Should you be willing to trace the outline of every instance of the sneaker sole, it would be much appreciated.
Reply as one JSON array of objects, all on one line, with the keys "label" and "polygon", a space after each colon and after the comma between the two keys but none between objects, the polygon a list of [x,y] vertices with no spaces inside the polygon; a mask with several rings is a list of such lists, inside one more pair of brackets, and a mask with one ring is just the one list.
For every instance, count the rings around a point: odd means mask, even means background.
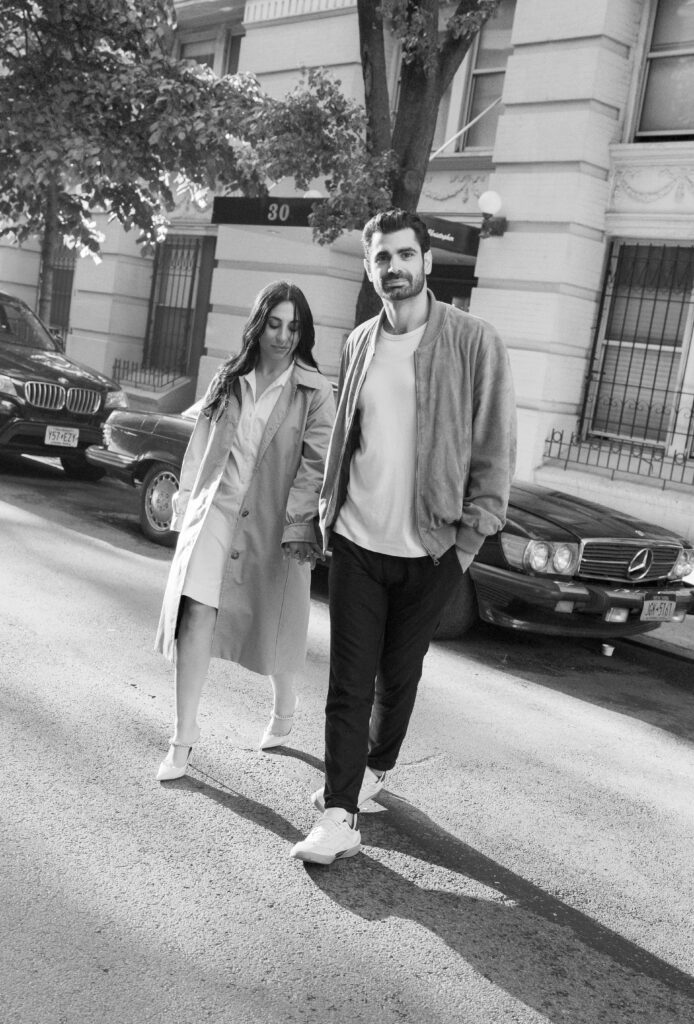
[{"label": "sneaker sole", "polygon": [[336,860],[342,859],[356,855],[361,849],[361,842],[354,847],[340,852],[334,855],[322,854],[311,851],[296,851],[292,850],[290,856],[304,862],[315,863],[323,865],[330,865]]}]

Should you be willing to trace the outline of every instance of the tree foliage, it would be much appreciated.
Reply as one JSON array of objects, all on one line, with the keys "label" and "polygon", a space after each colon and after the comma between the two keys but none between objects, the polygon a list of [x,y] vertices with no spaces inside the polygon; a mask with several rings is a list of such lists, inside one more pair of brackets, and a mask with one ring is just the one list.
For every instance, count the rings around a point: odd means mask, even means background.
[{"label": "tree foliage", "polygon": [[[440,103],[478,32],[499,6],[500,0],[461,0],[448,4],[440,0],[357,0],[361,58],[364,86],[369,160],[388,166],[388,183],[392,205],[416,212],[429,163]],[[387,33],[393,33],[399,42],[401,60],[397,97],[392,97],[389,91],[385,41]],[[364,277],[357,310],[357,323],[374,311],[374,297],[368,281]],[[331,206],[339,207],[339,200],[330,199]],[[334,209],[334,215],[339,221],[339,209]]]},{"label": "tree foliage", "polygon": [[[105,210],[127,229],[138,228],[140,241],[150,245],[164,237],[167,215],[181,198],[199,202],[208,190],[260,195],[282,178],[292,178],[301,190],[320,179],[328,195],[311,215],[315,238],[327,243],[349,228],[360,227],[375,210],[393,204],[416,210],[428,164],[440,101],[479,29],[501,0],[465,0],[447,6],[438,0],[358,0],[359,32],[365,91],[365,109],[342,96],[338,83],[322,70],[307,72],[301,84],[281,101],[268,97],[253,74],[216,77],[210,69],[181,62],[172,55],[175,24],[173,0],[2,0],[0,7],[0,234],[21,241],[34,235],[42,238],[44,275],[40,308],[44,315],[51,286],[50,257],[62,240],[96,256],[101,240],[93,214]],[[391,31],[398,39],[402,55],[396,111],[389,93],[385,38]]]},{"label": "tree foliage", "polygon": [[323,72],[312,72],[292,94],[281,101],[270,100],[252,74],[217,77],[209,68],[178,61],[171,52],[175,20],[172,0],[4,0],[0,9],[0,234],[20,242],[32,236],[42,237],[44,277],[42,313],[50,290],[50,256],[63,239],[84,253],[99,254],[101,239],[94,218],[95,211],[106,211],[127,229],[138,228],[141,242],[151,244],[164,237],[167,214],[181,198],[198,202],[208,189],[262,195],[276,180],[290,175],[302,189],[316,176],[340,185],[353,164],[365,179],[365,189],[380,194],[377,179],[383,161],[376,160],[366,171],[364,111],[341,95],[338,84]]},{"label": "tree foliage", "polygon": [[[359,24],[362,67],[364,78],[369,150],[376,157],[390,150],[392,172],[390,181],[394,204],[414,211],[417,207],[429,161],[440,103],[477,34],[485,23],[497,10],[500,0],[461,0],[456,4],[441,3],[437,0],[358,0]],[[396,110],[393,117],[384,117],[383,112],[391,106],[388,87],[384,37],[386,32],[393,32],[400,44],[401,62]]]}]

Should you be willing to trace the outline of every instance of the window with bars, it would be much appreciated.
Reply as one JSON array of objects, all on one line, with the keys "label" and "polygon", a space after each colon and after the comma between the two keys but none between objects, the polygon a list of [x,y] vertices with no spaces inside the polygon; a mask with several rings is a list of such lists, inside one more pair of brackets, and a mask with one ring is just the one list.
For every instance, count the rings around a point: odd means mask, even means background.
[{"label": "window with bars", "polygon": [[165,371],[177,376],[185,375],[188,367],[199,278],[200,260],[205,238],[193,236],[171,235],[157,246],[155,258],[147,333],[145,344],[145,367]]},{"label": "window with bars", "polygon": [[694,3],[690,0],[658,0],[656,7],[646,64],[639,120],[635,136],[637,141],[675,141],[694,137],[694,110],[691,102],[694,91]]},{"label": "window with bars", "polygon": [[691,395],[682,385],[692,374],[687,370],[692,330],[692,292],[694,285],[694,246],[683,246],[614,243],[603,296],[601,317],[590,374],[584,421],[585,432],[589,436],[644,442],[665,447],[673,445],[691,450],[692,411]]},{"label": "window with bars", "polygon": [[53,276],[49,317],[49,323],[50,327],[60,333],[63,338],[67,335],[70,324],[71,301],[73,288],[76,257],[75,250],[62,245],[56,254],[52,262]]}]

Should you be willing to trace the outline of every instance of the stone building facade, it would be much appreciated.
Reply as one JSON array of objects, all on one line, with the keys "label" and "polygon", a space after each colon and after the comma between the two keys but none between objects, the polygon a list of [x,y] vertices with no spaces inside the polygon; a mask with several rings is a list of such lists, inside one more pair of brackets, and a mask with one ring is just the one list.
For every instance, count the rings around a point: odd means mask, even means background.
[{"label": "stone building facade", "polygon": [[[681,0],[502,0],[498,16],[491,20],[468,55],[443,103],[419,210],[436,224],[432,283],[437,295],[495,323],[510,350],[517,389],[520,439],[518,476],[607,503],[694,536],[694,107],[694,3]],[[327,248],[314,244],[308,227],[267,224],[212,223],[211,209],[177,211],[167,243],[154,261],[142,258],[131,237],[108,225],[103,264],[79,261],[71,281],[67,352],[110,373],[116,359],[133,366],[177,361],[184,371],[172,387],[142,376],[132,389],[142,403],[180,404],[203,390],[217,364],[235,347],[253,295],[268,279],[290,276],[305,290],[316,316],[319,363],[334,374],[344,338],[351,328],[362,269],[357,234],[349,233]],[[252,70],[273,96],[288,92],[306,67],[330,67],[350,96],[362,98],[356,4],[348,0],[182,0],[178,3],[180,55],[210,64],[218,73]],[[33,301],[39,268],[36,250],[0,248],[0,285]],[[506,230],[478,237],[484,221],[477,200],[490,189],[500,197]],[[397,91],[399,53],[393,38],[389,50],[392,95]],[[272,190],[276,200],[297,198],[281,181]]]}]

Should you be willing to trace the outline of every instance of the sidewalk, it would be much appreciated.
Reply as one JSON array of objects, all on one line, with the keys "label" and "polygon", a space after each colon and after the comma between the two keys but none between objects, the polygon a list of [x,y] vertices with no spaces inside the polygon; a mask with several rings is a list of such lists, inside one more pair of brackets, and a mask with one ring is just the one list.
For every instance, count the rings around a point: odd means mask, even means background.
[{"label": "sidewalk", "polygon": [[[658,629],[648,633],[630,638],[631,642],[643,645],[670,655],[694,661],[694,614],[688,614],[683,623],[671,622],[662,624]],[[694,586],[694,573],[685,579],[689,585]]]}]

